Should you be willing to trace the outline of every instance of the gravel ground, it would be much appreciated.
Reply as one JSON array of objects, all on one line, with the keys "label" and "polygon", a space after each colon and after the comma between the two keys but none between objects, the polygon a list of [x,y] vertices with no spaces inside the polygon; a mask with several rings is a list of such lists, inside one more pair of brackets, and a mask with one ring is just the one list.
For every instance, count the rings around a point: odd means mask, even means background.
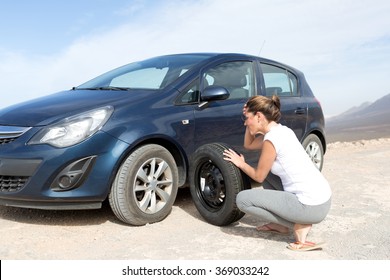
[{"label": "gravel ground", "polygon": [[364,141],[331,143],[328,147],[323,172],[331,184],[333,191],[333,202],[331,210],[325,221],[314,226],[309,236],[310,241],[326,241],[324,250],[301,253],[286,249],[286,244],[293,240],[293,236],[283,236],[257,232],[254,228],[257,224],[255,219],[247,215],[238,222],[227,227],[217,227],[204,222],[192,202],[188,189],[181,189],[171,214],[162,222],[139,227],[134,227],[122,224],[115,217],[106,203],[101,210],[71,211],[48,211],[6,207],[0,207],[0,259],[5,260],[170,260],[336,260],[390,260],[390,164],[390,138]]}]

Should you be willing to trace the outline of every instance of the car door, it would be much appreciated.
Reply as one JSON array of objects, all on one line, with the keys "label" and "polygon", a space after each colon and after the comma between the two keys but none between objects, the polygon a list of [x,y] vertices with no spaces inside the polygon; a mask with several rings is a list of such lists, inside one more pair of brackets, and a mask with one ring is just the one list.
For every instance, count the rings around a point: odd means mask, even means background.
[{"label": "car door", "polygon": [[299,82],[297,76],[291,71],[281,66],[268,63],[260,63],[265,87],[263,94],[267,96],[276,95],[280,97],[281,105],[281,110],[282,116],[280,122],[289,127],[294,131],[298,139],[301,141],[305,133],[308,109],[307,108],[307,103],[304,98],[301,98],[299,88]]},{"label": "car door", "polygon": [[195,146],[198,147],[204,144],[215,142],[222,142],[227,144],[240,153],[244,153],[249,161],[257,160],[258,153],[249,153],[243,149],[243,144],[245,131],[245,127],[242,118],[242,110],[244,105],[248,98],[256,94],[255,70],[253,61],[230,61],[209,67],[202,72],[201,77],[201,89],[211,86],[221,86],[227,89],[230,94],[229,98],[225,100],[212,101],[197,107],[194,112],[195,120],[195,133],[194,138]]}]

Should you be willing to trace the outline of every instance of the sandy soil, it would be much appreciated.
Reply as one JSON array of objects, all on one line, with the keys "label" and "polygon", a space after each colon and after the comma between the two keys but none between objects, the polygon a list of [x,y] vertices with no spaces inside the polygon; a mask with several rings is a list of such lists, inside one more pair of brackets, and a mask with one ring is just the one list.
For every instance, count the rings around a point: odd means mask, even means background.
[{"label": "sandy soil", "polygon": [[293,240],[293,236],[285,236],[258,233],[254,228],[257,223],[252,217],[246,216],[236,223],[226,227],[217,227],[204,222],[194,207],[188,189],[180,190],[177,200],[170,215],[163,222],[139,227],[131,227],[118,222],[107,204],[101,210],[77,211],[46,211],[16,208],[0,207],[0,260],[30,260],[34,259],[49,260],[55,259],[64,260],[80,259],[93,260],[103,259],[128,260],[132,259],[203,260],[213,259],[224,260],[250,259],[277,260],[299,259],[342,260],[390,260],[390,164],[390,139],[380,139],[345,143],[336,142],[328,145],[323,172],[330,182],[334,192],[332,208],[326,220],[314,226],[309,239],[313,241],[326,241],[324,250],[303,253],[291,251],[285,248],[287,243]]}]

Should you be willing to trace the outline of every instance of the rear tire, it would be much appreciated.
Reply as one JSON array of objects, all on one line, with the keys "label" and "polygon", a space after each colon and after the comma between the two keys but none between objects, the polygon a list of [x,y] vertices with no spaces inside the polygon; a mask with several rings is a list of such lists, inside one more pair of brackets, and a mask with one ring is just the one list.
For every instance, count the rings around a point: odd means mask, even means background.
[{"label": "rear tire", "polygon": [[204,145],[197,149],[192,160],[190,170],[190,189],[192,198],[197,209],[203,218],[208,222],[214,225],[223,226],[233,223],[243,217],[244,213],[239,210],[236,205],[236,197],[239,192],[250,187],[250,180],[245,174],[232,163],[223,159],[223,151],[229,148],[225,145],[220,143],[213,143]]},{"label": "rear tire", "polygon": [[318,137],[314,134],[311,134],[306,137],[302,143],[302,145],[304,148],[306,152],[315,166],[321,171],[323,166],[324,160],[324,149],[322,143]]},{"label": "rear tire", "polygon": [[154,223],[162,220],[171,213],[172,206],[176,198],[178,187],[178,170],[174,159],[168,150],[158,145],[151,144],[140,147],[127,157],[119,169],[111,189],[109,196],[109,202],[112,209],[117,218],[126,223],[133,225],[144,225],[148,223]]}]

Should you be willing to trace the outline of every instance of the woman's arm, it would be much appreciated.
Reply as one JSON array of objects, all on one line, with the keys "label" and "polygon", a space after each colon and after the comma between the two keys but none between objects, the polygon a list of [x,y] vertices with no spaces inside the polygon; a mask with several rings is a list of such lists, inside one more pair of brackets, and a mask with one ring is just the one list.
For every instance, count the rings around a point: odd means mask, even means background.
[{"label": "woman's arm", "polygon": [[[247,126],[246,129],[244,139],[244,143],[243,147],[248,150],[261,150],[263,142],[264,135],[263,135],[256,136],[258,135],[252,135],[249,130]],[[244,117],[247,111],[247,107],[246,104],[244,104],[242,113],[243,113]]]},{"label": "woman's arm", "polygon": [[258,135],[260,136],[253,135],[250,133],[248,128],[246,128],[244,139],[244,143],[243,147],[248,150],[261,150],[263,145],[263,141],[264,135]]},{"label": "woman's arm", "polygon": [[224,159],[233,163],[250,177],[254,180],[260,183],[264,181],[271,169],[272,165],[276,158],[276,151],[273,145],[270,141],[265,141],[262,145],[262,151],[259,159],[258,166],[254,168],[245,162],[245,159],[243,155],[240,155],[230,149],[224,151]]}]

